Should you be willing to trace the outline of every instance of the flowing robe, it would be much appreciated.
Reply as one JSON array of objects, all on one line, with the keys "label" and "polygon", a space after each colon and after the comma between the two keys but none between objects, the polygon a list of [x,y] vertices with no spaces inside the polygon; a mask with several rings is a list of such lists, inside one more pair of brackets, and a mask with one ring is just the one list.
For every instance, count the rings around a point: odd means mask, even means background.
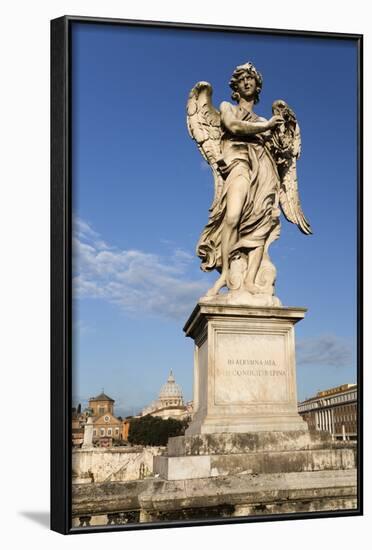
[{"label": "flowing robe", "polygon": [[[237,241],[229,251],[230,259],[240,251],[248,251],[268,243],[271,234],[279,235],[279,190],[280,182],[276,165],[265,143],[265,137],[261,134],[252,134],[244,136],[231,134],[222,124],[223,132],[221,142],[222,155],[226,166],[223,170],[223,175],[225,179],[220,198],[213,204],[208,223],[201,234],[197,247],[197,254],[202,260],[201,269],[205,271],[216,269],[220,271],[222,267],[221,246],[221,237],[226,211],[227,193],[236,178],[243,178],[245,182],[245,197],[237,229],[238,235]],[[234,107],[236,119],[255,122],[260,120],[258,116],[239,107]]]}]

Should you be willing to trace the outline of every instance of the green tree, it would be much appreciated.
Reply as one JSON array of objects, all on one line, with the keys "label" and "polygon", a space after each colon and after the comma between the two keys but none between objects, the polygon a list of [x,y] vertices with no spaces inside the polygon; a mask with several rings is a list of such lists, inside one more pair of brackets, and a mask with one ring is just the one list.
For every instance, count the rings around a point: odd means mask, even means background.
[{"label": "green tree", "polygon": [[154,417],[150,415],[139,418],[134,418],[130,421],[130,425],[128,437],[128,441],[133,444],[156,446],[163,446],[167,444],[169,437],[179,436],[184,434],[185,430],[188,425],[188,421],[182,420],[182,421],[170,418],[168,419],[163,419],[159,417]]}]

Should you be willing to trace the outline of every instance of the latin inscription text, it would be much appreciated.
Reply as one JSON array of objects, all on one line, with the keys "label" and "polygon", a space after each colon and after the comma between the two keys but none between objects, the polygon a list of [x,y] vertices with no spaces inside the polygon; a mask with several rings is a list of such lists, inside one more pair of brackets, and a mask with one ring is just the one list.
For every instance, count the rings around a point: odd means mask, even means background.
[{"label": "latin inscription text", "polygon": [[[273,370],[273,367],[279,367],[276,361],[272,359],[227,359],[227,369],[225,370],[218,369],[218,375],[223,376],[229,376],[233,375],[238,376],[252,376],[256,377],[263,376],[285,376],[286,372],[284,369],[277,368]],[[247,368],[240,368],[245,367]]]}]

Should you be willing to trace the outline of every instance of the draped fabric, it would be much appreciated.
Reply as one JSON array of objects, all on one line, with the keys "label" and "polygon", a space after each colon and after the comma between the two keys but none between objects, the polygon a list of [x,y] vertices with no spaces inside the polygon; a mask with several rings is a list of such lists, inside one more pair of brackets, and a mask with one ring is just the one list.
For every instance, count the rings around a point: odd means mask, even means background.
[{"label": "draped fabric", "polygon": [[[226,178],[219,200],[215,202],[211,211],[208,222],[200,237],[197,247],[197,254],[202,260],[201,268],[205,271],[216,269],[220,271],[222,266],[221,249],[221,237],[226,211],[227,197],[229,190],[237,179],[244,180],[245,190],[245,198],[238,226],[238,239],[230,251],[230,256],[234,255],[238,250],[248,250],[264,245],[273,231],[278,231],[279,219],[279,187],[280,183],[276,165],[265,145],[264,139],[260,134],[245,136],[234,136],[224,128],[221,143],[222,154],[227,167],[224,174]],[[241,120],[258,121],[259,117],[240,108],[236,108],[236,117]]]}]

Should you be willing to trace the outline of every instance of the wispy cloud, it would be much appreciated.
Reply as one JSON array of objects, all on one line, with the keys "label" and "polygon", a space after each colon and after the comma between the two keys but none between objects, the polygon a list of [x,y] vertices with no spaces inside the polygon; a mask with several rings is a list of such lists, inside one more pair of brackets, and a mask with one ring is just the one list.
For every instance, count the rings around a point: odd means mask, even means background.
[{"label": "wispy cloud", "polygon": [[81,335],[90,334],[95,332],[95,329],[89,324],[82,320],[78,320],[73,323],[73,332],[77,332]]},{"label": "wispy cloud", "polygon": [[179,248],[174,249],[170,255],[163,256],[138,250],[123,250],[106,243],[90,224],[78,218],[74,220],[73,241],[73,288],[75,297],[105,299],[127,311],[154,314],[172,318],[181,318],[190,313],[195,301],[207,290],[207,281],[201,279],[197,280],[189,274],[193,257],[190,253]]},{"label": "wispy cloud", "polygon": [[334,335],[328,334],[311,339],[302,339],[297,342],[296,351],[297,364],[302,365],[320,365],[340,367],[349,366],[352,364],[353,360],[352,348],[350,343]]}]

